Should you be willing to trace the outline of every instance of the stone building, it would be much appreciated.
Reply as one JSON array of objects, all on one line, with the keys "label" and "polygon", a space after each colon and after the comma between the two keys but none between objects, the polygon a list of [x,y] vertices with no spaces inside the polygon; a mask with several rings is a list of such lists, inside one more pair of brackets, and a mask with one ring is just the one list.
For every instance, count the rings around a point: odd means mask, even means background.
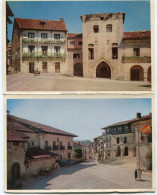
[{"label": "stone building", "polygon": [[[94,138],[95,147],[94,149],[97,154],[98,158],[96,159],[103,161],[106,159],[112,159],[117,157],[128,156],[136,156],[137,160],[138,163],[139,161],[139,154],[137,154],[138,143],[137,142],[138,134],[137,127],[137,125],[139,129],[143,128],[147,123],[151,124],[151,114],[145,116],[141,116],[141,113],[137,113],[137,114],[136,118],[129,120],[113,124],[106,127],[102,128],[104,131],[102,135],[96,138]],[[139,134],[141,141],[141,154],[141,158],[140,156],[141,161],[141,165],[142,167],[142,162],[145,162],[146,165],[146,159],[148,158],[147,164],[150,164],[146,166],[148,167],[149,166],[150,168],[151,156],[151,147],[152,147],[150,138],[142,138]],[[144,141],[141,140],[146,140]]]},{"label": "stone building", "polygon": [[68,60],[67,58],[68,66],[68,72],[70,75],[79,76],[83,76],[83,61],[82,44],[82,34],[70,33],[68,33],[67,40],[67,52],[68,58],[67,56]]},{"label": "stone building", "polygon": [[13,61],[16,72],[34,73],[34,71],[39,71],[45,73],[49,72],[50,73],[57,73],[66,74],[67,72],[66,54],[67,48],[66,49],[67,31],[67,27],[62,17],[59,21],[49,20],[25,19],[19,18],[15,18],[14,22],[14,26],[12,40],[13,50],[12,48]]},{"label": "stone building", "polygon": [[104,78],[120,80],[145,81],[151,81],[151,35],[150,31],[123,32],[123,27],[125,20],[125,13],[118,12],[120,13],[107,13],[83,15],[81,17],[83,29],[83,34],[73,33],[67,33],[67,28],[63,19],[60,21],[49,21],[15,18],[12,43],[13,45],[13,61],[16,71],[25,72],[29,72],[31,73],[37,70],[44,73],[47,72],[64,74],[72,76],[78,76],[98,78]]},{"label": "stone building", "polygon": [[76,137],[76,135],[67,132],[48,126],[34,122],[10,115],[8,115],[7,118],[7,177],[8,181],[16,180],[23,177],[30,176],[37,174],[41,170],[50,170],[54,166],[56,159],[60,159],[67,160],[73,158],[73,137]]},{"label": "stone building", "polygon": [[110,78],[111,79],[144,81],[151,80],[151,57],[150,35],[150,31],[128,32],[123,32],[123,26],[125,19],[125,13],[105,13],[101,14],[92,14],[80,16],[83,23],[83,75],[86,77]]},{"label": "stone building", "polygon": [[152,114],[150,113],[151,114],[141,117],[143,116],[139,115],[139,120],[134,121],[132,124],[133,127],[135,132],[135,136],[136,152],[136,164],[137,168],[143,169],[152,170],[152,132],[148,133],[150,134],[145,134],[140,131],[143,128],[147,125],[149,125],[152,130]]}]

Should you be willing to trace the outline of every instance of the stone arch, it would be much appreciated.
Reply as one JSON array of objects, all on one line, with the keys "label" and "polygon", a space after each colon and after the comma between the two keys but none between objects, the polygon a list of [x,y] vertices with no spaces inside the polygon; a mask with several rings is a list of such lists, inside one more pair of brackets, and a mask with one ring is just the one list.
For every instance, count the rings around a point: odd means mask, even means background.
[{"label": "stone arch", "polygon": [[124,149],[124,156],[128,156],[128,148],[127,145]]},{"label": "stone arch", "polygon": [[144,81],[144,71],[142,67],[138,65],[135,65],[131,67],[130,72],[130,80],[135,81]]},{"label": "stone arch", "polygon": [[117,148],[116,155],[116,157],[121,156],[121,149],[119,145]]},{"label": "stone arch", "polygon": [[111,80],[111,69],[110,65],[106,62],[105,61],[101,61],[97,66],[96,71],[96,77],[101,78],[110,78]]},{"label": "stone arch", "polygon": [[151,65],[148,69],[147,74],[147,81],[151,81]]},{"label": "stone arch", "polygon": [[148,152],[146,156],[146,166],[147,170],[152,170],[152,152]]},{"label": "stone arch", "polygon": [[20,179],[20,164],[16,162],[16,164],[15,162],[12,166],[12,180],[14,181],[18,181],[16,180]]},{"label": "stone arch", "polygon": [[83,75],[83,65],[80,63],[76,63],[74,66],[74,76],[78,76],[82,77]]}]

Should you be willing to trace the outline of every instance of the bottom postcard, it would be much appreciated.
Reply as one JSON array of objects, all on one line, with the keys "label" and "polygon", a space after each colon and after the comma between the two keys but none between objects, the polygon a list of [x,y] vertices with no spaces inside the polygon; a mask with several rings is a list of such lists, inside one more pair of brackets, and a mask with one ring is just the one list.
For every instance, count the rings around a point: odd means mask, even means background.
[{"label": "bottom postcard", "polygon": [[6,140],[6,151],[7,155],[6,160],[6,191],[30,192],[31,190],[39,192],[91,192],[134,191],[153,191],[153,177],[152,172],[154,168],[152,160],[153,153],[152,138],[153,129],[152,126],[152,98],[121,98],[117,99],[6,99]]}]

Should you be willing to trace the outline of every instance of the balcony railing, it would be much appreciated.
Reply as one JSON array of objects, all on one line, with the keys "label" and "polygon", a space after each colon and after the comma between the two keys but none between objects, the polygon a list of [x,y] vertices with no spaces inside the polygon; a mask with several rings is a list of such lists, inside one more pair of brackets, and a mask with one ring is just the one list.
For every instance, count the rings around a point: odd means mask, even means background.
[{"label": "balcony railing", "polygon": [[45,146],[45,150],[51,150],[51,146]]},{"label": "balcony railing", "polygon": [[53,148],[53,150],[58,150],[58,146],[54,145]]},{"label": "balcony railing", "polygon": [[133,62],[137,63],[135,62],[144,63],[150,63],[151,61],[151,56],[132,56],[128,57],[124,56],[122,58],[122,62],[125,63],[135,63]]},{"label": "balcony railing", "polygon": [[72,150],[72,146],[68,146],[68,149],[71,150]]},{"label": "balcony railing", "polygon": [[27,52],[28,53],[23,53],[22,58],[23,56],[23,60],[31,60],[38,61],[42,59],[47,60],[56,60],[65,61],[66,57],[66,54],[64,53],[50,53],[46,54],[40,53],[39,54],[35,53],[31,53]]},{"label": "balcony railing", "polygon": [[60,146],[60,150],[65,150],[65,146]]},{"label": "balcony railing", "polygon": [[64,40],[57,40],[43,39],[38,40],[36,39],[30,38],[32,39],[27,38],[23,38],[22,41],[24,43],[40,43],[44,44],[42,43],[47,44],[61,45],[66,43],[66,41]]}]

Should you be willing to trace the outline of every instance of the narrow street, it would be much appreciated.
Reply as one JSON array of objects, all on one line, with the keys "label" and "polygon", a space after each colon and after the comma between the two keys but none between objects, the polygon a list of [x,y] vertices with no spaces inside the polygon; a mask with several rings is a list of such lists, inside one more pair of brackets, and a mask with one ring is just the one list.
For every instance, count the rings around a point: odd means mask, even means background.
[{"label": "narrow street", "polygon": [[17,74],[7,75],[7,90],[10,91],[150,91],[151,89],[151,84],[150,82],[138,81],[127,81],[115,80],[99,78],[91,78],[73,77],[62,75],[57,75],[49,73],[43,73],[39,76],[34,76],[34,74],[26,73],[15,73]]},{"label": "narrow street", "polygon": [[32,178],[24,181],[23,184],[23,189],[29,190],[30,189],[48,189],[46,190],[57,189],[61,190],[64,189],[119,189],[151,189],[152,185],[151,172],[143,172],[142,177],[142,181],[136,181],[134,178],[134,170],[129,168],[121,168],[117,166],[113,166],[104,164],[98,164],[96,161],[92,160],[87,160],[87,161],[68,167],[61,167],[57,170],[52,171],[48,176],[44,176],[36,178]]}]

